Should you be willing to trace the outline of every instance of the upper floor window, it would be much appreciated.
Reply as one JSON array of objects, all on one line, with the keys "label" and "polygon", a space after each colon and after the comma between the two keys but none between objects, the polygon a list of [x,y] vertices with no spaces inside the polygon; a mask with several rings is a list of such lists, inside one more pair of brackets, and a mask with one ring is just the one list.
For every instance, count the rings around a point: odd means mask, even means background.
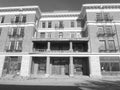
[{"label": "upper floor window", "polygon": [[113,33],[112,26],[106,26],[105,29],[106,34],[110,34]]},{"label": "upper floor window", "polygon": [[21,52],[22,50],[22,41],[9,41],[11,42],[7,43],[6,47],[6,51],[9,52],[13,52],[13,51],[17,52]]},{"label": "upper floor window", "polygon": [[73,32],[69,35],[71,35],[71,38],[75,38],[75,33]]},{"label": "upper floor window", "polygon": [[64,28],[64,26],[63,21],[59,21],[59,28]]},{"label": "upper floor window", "polygon": [[46,27],[46,23],[44,22],[42,22],[42,28],[45,28]]},{"label": "upper floor window", "polygon": [[3,23],[4,23],[4,21],[5,17],[3,16],[0,17],[0,22]]},{"label": "upper floor window", "polygon": [[26,22],[26,15],[22,15],[24,16],[21,16],[21,22],[24,23]]},{"label": "upper floor window", "polygon": [[16,16],[15,19],[15,23],[21,22],[20,21],[20,16]]},{"label": "upper floor window", "polygon": [[108,46],[110,51],[114,51],[115,49],[115,44],[114,40],[108,40]]},{"label": "upper floor window", "polygon": [[16,38],[20,37],[24,37],[24,27],[18,27],[20,28],[15,27],[13,28],[11,29],[13,30],[9,30],[8,35],[11,37],[18,37]]},{"label": "upper floor window", "polygon": [[26,23],[26,15],[16,15],[15,17],[11,19],[11,23]]},{"label": "upper floor window", "polygon": [[59,32],[59,38],[63,38],[63,32]]},{"label": "upper floor window", "polygon": [[50,20],[48,23],[48,28],[51,28],[52,26],[52,22]]},{"label": "upper floor window", "polygon": [[102,26],[98,26],[97,29],[98,29],[97,34],[99,36],[103,36],[105,34],[104,31],[104,27]]},{"label": "upper floor window", "polygon": [[75,27],[75,25],[74,21],[71,21],[71,27]]},{"label": "upper floor window", "polygon": [[41,32],[40,34],[40,38],[45,38],[45,32]]},{"label": "upper floor window", "polygon": [[107,50],[106,47],[106,41],[104,40],[100,40],[100,44],[99,51],[101,52],[102,51],[106,51]]},{"label": "upper floor window", "polygon": [[102,13],[96,13],[96,20],[98,21],[102,21],[103,20]]}]

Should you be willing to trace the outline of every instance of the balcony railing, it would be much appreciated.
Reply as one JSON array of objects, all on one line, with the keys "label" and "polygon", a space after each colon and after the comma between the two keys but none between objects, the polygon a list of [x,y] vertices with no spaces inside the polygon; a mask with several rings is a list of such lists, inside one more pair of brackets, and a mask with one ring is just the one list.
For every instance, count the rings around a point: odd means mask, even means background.
[{"label": "balcony railing", "polygon": [[118,47],[112,48],[108,48],[110,49],[105,48],[105,46],[100,46],[99,48],[99,52],[116,52],[120,49]]},{"label": "balcony railing", "polygon": [[33,52],[46,52],[48,50],[46,49],[37,49],[33,48]]}]

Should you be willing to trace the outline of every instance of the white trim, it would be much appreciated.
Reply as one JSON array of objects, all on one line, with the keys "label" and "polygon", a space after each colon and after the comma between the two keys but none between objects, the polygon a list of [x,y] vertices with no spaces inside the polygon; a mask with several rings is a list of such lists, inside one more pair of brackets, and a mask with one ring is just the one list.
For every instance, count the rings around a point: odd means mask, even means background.
[{"label": "white trim", "polygon": [[77,17],[51,17],[47,18],[41,18],[40,21],[50,21],[48,20],[52,21],[63,20],[75,20],[79,18]]},{"label": "white trim", "polygon": [[120,23],[94,23],[90,22],[92,23],[87,23],[87,25],[120,25]]},{"label": "white trim", "polygon": [[0,9],[24,9],[35,8],[39,8],[39,6],[35,5],[33,6],[20,6],[8,7],[0,7]]},{"label": "white trim", "polygon": [[32,23],[30,24],[22,24],[24,25],[20,24],[16,24],[12,25],[11,24],[5,25],[7,24],[2,25],[1,23],[0,27],[26,27],[31,26],[35,26],[34,22],[32,25]]},{"label": "white trim", "polygon": [[120,12],[120,9],[86,9],[86,12],[102,12],[100,11],[105,12]]},{"label": "white trim", "polygon": [[1,57],[2,55],[9,56],[39,56],[37,57],[42,56],[47,56],[45,57],[50,56],[57,57],[55,56],[60,57],[67,57],[74,56],[79,57],[77,56],[82,57],[96,56],[111,56],[109,57],[113,56],[117,56],[120,57],[120,54],[111,54],[113,53],[109,54],[55,54],[57,55],[53,54],[30,54],[27,52],[21,52],[23,53],[20,52],[16,53],[18,52],[12,53],[4,52],[6,53],[0,53]]},{"label": "white trim", "polygon": [[27,14],[36,14],[36,12],[34,11],[13,11],[9,12],[0,12],[0,15],[14,15]]},{"label": "white trim", "polygon": [[102,6],[100,5],[105,6],[120,6],[120,3],[109,3],[105,4],[107,3],[103,4],[95,3],[97,4],[83,4],[83,7],[90,6]]}]

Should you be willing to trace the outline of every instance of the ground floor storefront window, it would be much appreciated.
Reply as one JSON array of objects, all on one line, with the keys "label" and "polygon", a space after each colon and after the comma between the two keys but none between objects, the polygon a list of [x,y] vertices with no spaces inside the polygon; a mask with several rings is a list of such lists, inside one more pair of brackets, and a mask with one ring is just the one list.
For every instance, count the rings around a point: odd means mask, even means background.
[{"label": "ground floor storefront window", "polygon": [[120,57],[100,57],[101,71],[102,75],[120,75]]},{"label": "ground floor storefront window", "polygon": [[20,73],[21,63],[21,58],[23,57],[19,56],[6,56],[5,59],[3,70],[3,76],[8,74],[11,75],[16,75]]},{"label": "ground floor storefront window", "polygon": [[31,72],[32,74],[41,75],[46,73],[46,57],[33,57],[32,60]]}]

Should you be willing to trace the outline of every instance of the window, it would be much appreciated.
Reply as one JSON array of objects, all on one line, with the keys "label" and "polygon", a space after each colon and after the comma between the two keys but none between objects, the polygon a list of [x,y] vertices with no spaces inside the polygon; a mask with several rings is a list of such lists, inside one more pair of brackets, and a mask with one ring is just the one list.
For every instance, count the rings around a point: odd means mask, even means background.
[{"label": "window", "polygon": [[40,34],[40,38],[45,38],[45,32],[41,32]]},{"label": "window", "polygon": [[63,21],[59,21],[59,28],[64,28]]},{"label": "window", "polygon": [[71,38],[75,38],[75,33],[71,33]]},{"label": "window", "polygon": [[19,36],[22,37],[24,37],[24,27],[22,27],[18,30],[21,30],[19,32]]},{"label": "window", "polygon": [[11,52],[16,51],[14,52],[18,51],[21,52],[22,50],[22,41],[11,41],[8,43],[6,43],[6,50],[7,52]]},{"label": "window", "polygon": [[98,21],[102,21],[103,20],[102,13],[96,13],[96,20]]},{"label": "window", "polygon": [[71,27],[72,27],[76,26],[73,24],[75,24],[74,21],[71,21]]},{"label": "window", "polygon": [[45,28],[46,27],[46,23],[44,22],[42,22],[42,28]]},{"label": "window", "polygon": [[26,16],[24,14],[21,18],[23,19],[21,20],[23,24],[24,23],[26,22]]},{"label": "window", "polygon": [[14,51],[16,44],[15,46],[16,42],[15,41],[11,41],[10,44],[10,51]]},{"label": "window", "polygon": [[16,16],[15,19],[15,23],[19,23],[20,20],[20,16]]},{"label": "window", "polygon": [[63,38],[63,32],[59,32],[59,38]]},{"label": "window", "polygon": [[48,38],[51,38],[51,34],[53,33],[49,32],[48,33]]},{"label": "window", "polygon": [[108,35],[112,35],[113,33],[112,26],[106,26],[105,29],[106,34]]},{"label": "window", "polygon": [[51,28],[52,26],[52,22],[50,20],[48,23],[48,28]]},{"label": "window", "polygon": [[104,18],[107,22],[109,19],[109,13],[104,13]]},{"label": "window", "polygon": [[21,51],[22,51],[22,41],[18,41],[17,44],[16,50]]},{"label": "window", "polygon": [[4,23],[4,21],[5,17],[3,16],[0,17],[0,22],[3,23]]},{"label": "window", "polygon": [[114,40],[108,40],[108,46],[110,51],[116,50],[115,49],[115,45]]},{"label": "window", "polygon": [[99,36],[103,36],[105,34],[104,31],[104,27],[102,26],[98,26],[98,30],[97,35]]},{"label": "window", "polygon": [[15,36],[19,33],[18,32],[17,28],[13,28],[13,36]]},{"label": "window", "polygon": [[118,57],[100,57],[100,62],[102,74],[106,74],[107,72],[109,74],[114,73],[112,75],[116,73],[114,72],[118,72],[119,71],[120,73],[120,58]]},{"label": "window", "polygon": [[100,44],[99,51],[101,52],[102,51],[106,51],[106,41],[104,40],[100,40]]}]

